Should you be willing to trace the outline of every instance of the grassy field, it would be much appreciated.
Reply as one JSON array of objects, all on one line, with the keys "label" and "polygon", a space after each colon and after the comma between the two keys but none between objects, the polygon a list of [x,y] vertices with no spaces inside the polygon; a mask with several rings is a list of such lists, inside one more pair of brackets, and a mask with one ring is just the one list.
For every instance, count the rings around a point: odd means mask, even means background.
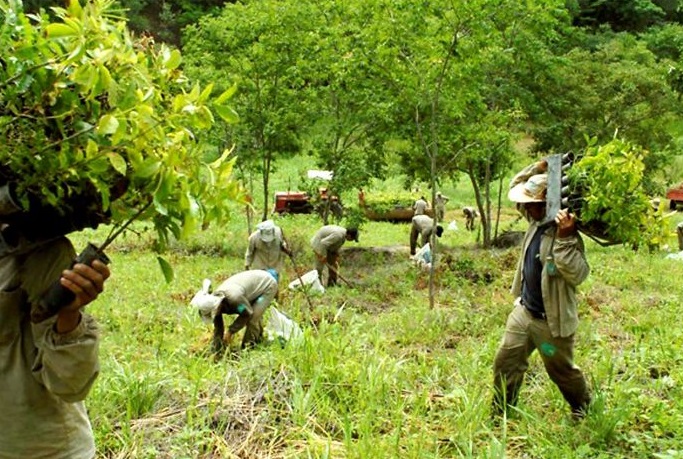
[{"label": "grassy field", "polygon": [[[361,229],[360,243],[347,243],[342,256],[342,275],[352,283],[313,297],[312,312],[301,292],[288,291],[285,285],[296,277],[291,263],[283,274],[278,307],[301,324],[305,337],[298,343],[265,345],[215,362],[208,352],[210,331],[188,305],[205,276],[217,283],[242,268],[248,228],[238,209],[228,227],[210,229],[175,247],[165,255],[175,268],[176,280],[167,285],[144,236],[123,238],[108,250],[113,274],[102,297],[89,308],[102,325],[101,374],[87,402],[101,458],[533,458],[683,458],[683,411],[682,328],[683,261],[665,259],[666,252],[635,252],[623,247],[604,248],[587,240],[587,251],[592,273],[582,287],[576,361],[588,375],[596,402],[584,422],[574,423],[558,390],[548,379],[538,357],[534,356],[522,393],[518,413],[496,425],[489,418],[492,361],[513,301],[509,291],[518,249],[483,251],[476,246],[476,234],[465,231],[459,207],[472,201],[466,182],[442,189],[451,199],[447,220],[456,220],[459,229],[446,231],[440,242],[445,254],[436,275],[435,308],[429,308],[428,273],[417,270],[408,259],[409,225],[370,222]],[[314,259],[307,242],[321,223],[311,215],[277,218],[292,245],[301,271],[312,269]],[[103,231],[74,234],[77,249],[88,240],[102,240]],[[502,226],[524,229],[509,206]],[[683,215],[670,217],[671,247],[677,247],[673,228]],[[291,165],[279,174],[297,174],[296,166]]]}]

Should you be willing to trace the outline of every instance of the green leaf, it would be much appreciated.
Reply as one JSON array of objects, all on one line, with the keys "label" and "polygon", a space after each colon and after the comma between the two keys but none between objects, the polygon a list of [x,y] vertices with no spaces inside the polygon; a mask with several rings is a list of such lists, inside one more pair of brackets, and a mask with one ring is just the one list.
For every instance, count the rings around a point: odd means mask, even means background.
[{"label": "green leaf", "polygon": [[215,105],[214,108],[216,112],[220,117],[220,118],[229,123],[235,123],[239,122],[239,115],[235,111],[235,110],[230,107],[222,105]]},{"label": "green leaf", "polygon": [[58,23],[56,24],[50,24],[45,28],[48,38],[55,38],[72,37],[78,35],[78,31],[71,27],[65,24]]},{"label": "green leaf", "polygon": [[161,257],[157,255],[157,260],[159,264],[165,279],[168,284],[174,280],[174,272],[172,267],[168,261]]},{"label": "green leaf", "polygon": [[96,130],[97,134],[107,135],[115,133],[119,127],[119,123],[116,117],[112,115],[108,114],[101,117]]},{"label": "green leaf", "polygon": [[233,96],[237,89],[237,85],[235,84],[225,91],[219,96],[214,101],[216,105],[221,105]]},{"label": "green leaf", "polygon": [[107,155],[112,166],[116,171],[125,176],[127,171],[127,165],[125,161],[122,156],[116,153],[110,153]]},{"label": "green leaf", "polygon": [[164,53],[163,65],[167,69],[171,70],[175,69],[180,65],[181,61],[181,54],[178,50],[174,49],[169,53]]},{"label": "green leaf", "polygon": [[79,0],[69,0],[69,4],[67,10],[71,15],[80,18],[82,14],[83,11],[81,6]]},{"label": "green leaf", "polygon": [[161,161],[151,159],[144,161],[143,165],[134,171],[134,176],[141,178],[149,178],[157,174],[162,166]]}]

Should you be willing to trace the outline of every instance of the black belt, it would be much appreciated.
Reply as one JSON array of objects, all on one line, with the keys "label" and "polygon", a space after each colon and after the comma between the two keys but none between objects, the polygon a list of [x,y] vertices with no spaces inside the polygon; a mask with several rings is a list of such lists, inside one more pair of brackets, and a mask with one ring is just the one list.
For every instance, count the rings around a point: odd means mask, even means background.
[{"label": "black belt", "polygon": [[547,316],[545,312],[536,311],[529,308],[520,297],[520,302],[522,305],[529,313],[533,318],[541,320],[547,320]]},{"label": "black belt", "polygon": [[547,316],[545,312],[540,312],[531,310],[527,308],[527,311],[536,319],[543,320],[547,320]]}]

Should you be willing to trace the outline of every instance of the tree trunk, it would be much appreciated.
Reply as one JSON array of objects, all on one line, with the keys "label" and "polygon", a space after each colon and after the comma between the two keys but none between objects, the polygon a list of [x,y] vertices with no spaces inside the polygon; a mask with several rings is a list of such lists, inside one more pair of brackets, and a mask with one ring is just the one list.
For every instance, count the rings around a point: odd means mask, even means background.
[{"label": "tree trunk", "polygon": [[263,181],[264,203],[262,217],[262,221],[266,221],[268,217],[269,199],[269,181],[270,169],[272,160],[270,152],[265,152],[262,157],[263,157]]}]

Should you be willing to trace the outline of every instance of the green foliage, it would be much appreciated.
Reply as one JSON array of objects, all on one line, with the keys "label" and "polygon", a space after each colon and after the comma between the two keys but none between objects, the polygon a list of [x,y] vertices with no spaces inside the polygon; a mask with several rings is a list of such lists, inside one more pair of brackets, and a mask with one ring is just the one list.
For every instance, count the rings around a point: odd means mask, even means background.
[{"label": "green foliage", "polygon": [[664,231],[664,222],[653,210],[643,188],[644,156],[648,153],[640,148],[618,138],[604,145],[596,145],[596,140],[592,139],[591,144],[580,159],[569,170],[570,185],[582,195],[583,199],[579,212],[581,228],[587,232],[611,242],[619,243],[657,245],[662,242]]},{"label": "green foliage", "polygon": [[222,142],[234,146],[240,169],[261,175],[264,189],[263,219],[267,215],[269,191],[268,186],[270,176],[278,159],[301,151],[301,134],[307,109],[303,90],[308,83],[308,68],[311,62],[306,53],[313,45],[313,37],[308,34],[312,25],[307,22],[309,12],[304,5],[288,4],[284,7],[280,1],[251,1],[226,5],[219,16],[204,17],[200,23],[187,28],[185,35],[186,71],[200,81],[215,82],[222,88],[236,87],[233,103],[240,115],[240,123],[221,127]]},{"label": "green foliage", "polygon": [[407,191],[393,192],[374,191],[372,192],[365,192],[365,198],[366,208],[380,214],[386,213],[398,208],[404,208],[411,209],[416,199],[415,193],[411,193]]},{"label": "green foliage", "polygon": [[30,213],[34,206],[52,206],[67,214],[81,209],[68,209],[72,197],[85,197],[103,212],[112,213],[111,222],[120,225],[145,208],[150,207],[140,218],[152,220],[162,246],[172,234],[177,237],[189,234],[201,224],[227,218],[225,204],[239,196],[239,188],[231,179],[232,162],[227,159],[227,152],[208,164],[200,156],[199,134],[213,125],[214,113],[231,120],[233,112],[227,104],[231,90],[212,98],[212,85],[203,88],[190,82],[179,69],[181,58],[180,52],[163,45],[157,47],[147,40],[135,41],[131,37],[110,0],[96,0],[81,6],[77,0],[70,0],[68,8],[53,8],[54,17],[23,14],[19,2],[2,0],[0,4],[0,45],[4,52],[0,68],[0,132],[4,140],[0,146],[1,181],[10,184],[19,203]]}]

